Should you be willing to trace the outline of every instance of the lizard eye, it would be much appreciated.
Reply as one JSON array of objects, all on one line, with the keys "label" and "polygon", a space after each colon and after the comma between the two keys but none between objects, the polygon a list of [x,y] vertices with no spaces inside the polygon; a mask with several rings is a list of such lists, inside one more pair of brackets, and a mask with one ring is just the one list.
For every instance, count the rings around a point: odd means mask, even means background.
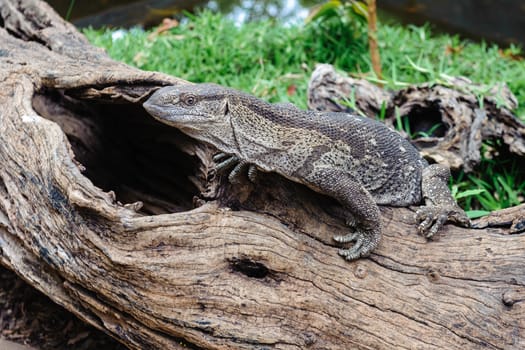
[{"label": "lizard eye", "polygon": [[189,95],[184,96],[183,101],[186,105],[191,106],[193,106],[197,101],[196,97],[193,95],[191,94],[187,94]]}]

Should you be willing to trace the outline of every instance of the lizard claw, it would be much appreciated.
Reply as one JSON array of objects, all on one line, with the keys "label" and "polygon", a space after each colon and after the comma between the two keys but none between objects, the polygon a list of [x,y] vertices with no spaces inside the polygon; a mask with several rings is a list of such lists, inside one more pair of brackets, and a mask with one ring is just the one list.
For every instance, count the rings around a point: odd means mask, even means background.
[{"label": "lizard claw", "polygon": [[416,212],[416,221],[419,222],[418,231],[428,239],[432,238],[447,221],[453,221],[465,227],[470,227],[470,221],[461,209],[457,210],[436,206],[422,206]]},{"label": "lizard claw", "polygon": [[450,177],[450,169],[443,165],[437,164],[433,164],[423,169],[422,178],[422,194],[425,201],[426,205],[420,207],[416,212],[416,220],[418,223],[418,231],[427,238],[431,238],[447,221],[452,221],[462,226],[469,227],[470,221],[465,213],[457,204],[453,198],[448,187],[448,180]]},{"label": "lizard claw", "polygon": [[223,159],[226,158],[227,158],[231,157],[227,154],[222,152],[218,152],[220,153],[215,154],[212,159],[213,159],[214,162],[218,162]]},{"label": "lizard claw", "polygon": [[339,243],[346,243],[359,240],[358,239],[358,233],[356,232],[341,236],[343,235],[337,235],[333,237],[334,240]]},{"label": "lizard claw", "polygon": [[248,174],[248,178],[252,183],[256,183],[257,181],[257,179],[258,171],[256,166],[252,164],[249,165]]},{"label": "lizard claw", "polygon": [[233,170],[229,173],[228,177],[229,183],[236,184],[240,183],[240,177],[246,168],[248,168],[247,174],[249,179],[252,183],[255,183],[257,178],[257,170],[256,166],[245,161],[239,159],[239,157],[226,154],[221,152],[213,156],[213,160],[216,162],[220,162],[216,166],[217,172],[223,172],[230,168],[234,166]]},{"label": "lizard claw", "polygon": [[[217,160],[221,162],[216,165],[216,168],[217,172],[222,172],[229,168],[230,168],[235,164],[239,162],[239,158],[236,156],[229,156],[222,153],[219,153],[213,157],[213,160],[217,162]],[[220,161],[221,159],[225,159],[221,161]]]},{"label": "lizard claw", "polygon": [[248,165],[249,164],[243,161],[240,161],[230,173],[228,177],[229,182],[233,184],[238,184],[241,182],[240,179],[241,174]]},{"label": "lizard claw", "polygon": [[364,257],[369,255],[374,248],[378,245],[380,237],[380,230],[371,230],[369,231],[358,231],[342,236],[334,236],[333,238],[336,242],[341,243],[355,242],[351,248],[347,249],[339,249],[338,254],[344,258],[349,261]]}]

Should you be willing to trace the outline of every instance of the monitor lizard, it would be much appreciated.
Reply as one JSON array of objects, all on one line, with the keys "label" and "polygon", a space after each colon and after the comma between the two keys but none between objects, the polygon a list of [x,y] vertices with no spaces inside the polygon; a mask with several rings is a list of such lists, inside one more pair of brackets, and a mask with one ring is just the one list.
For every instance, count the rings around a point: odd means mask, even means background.
[{"label": "monitor lizard", "polygon": [[455,202],[447,185],[450,175],[449,167],[437,164],[429,165],[412,145],[398,133],[378,121],[354,114],[329,112],[304,111],[291,104],[272,104],[243,92],[213,84],[183,84],[160,88],[143,105],[147,112],[160,121],[177,128],[189,136],[212,145],[222,152],[216,159],[228,155],[216,168],[220,169],[236,164],[229,177],[232,183],[247,166],[250,179],[255,179],[255,169],[267,172],[275,172],[292,181],[303,184],[316,191],[332,197],[339,201],[344,208],[346,223],[354,229],[349,234],[332,237],[339,243],[355,243],[348,249],[340,249],[338,253],[349,261],[369,255],[378,244],[381,236],[381,223],[378,205],[409,206],[423,203],[415,213],[419,231],[429,239],[449,220],[464,226],[469,226],[470,222],[465,213]]}]

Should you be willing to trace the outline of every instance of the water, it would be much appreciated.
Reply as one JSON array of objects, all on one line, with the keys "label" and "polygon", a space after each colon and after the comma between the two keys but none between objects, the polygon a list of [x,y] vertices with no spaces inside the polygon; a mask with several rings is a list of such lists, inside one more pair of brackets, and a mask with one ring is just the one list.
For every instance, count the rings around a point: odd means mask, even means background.
[{"label": "water", "polygon": [[[176,16],[183,11],[191,11],[198,8],[207,8],[225,14],[239,23],[261,19],[276,19],[289,24],[303,21],[311,7],[326,0],[317,1],[311,0],[136,0],[46,0],[65,18],[69,7],[73,3],[70,20],[79,27],[91,26],[96,27],[130,27],[138,25],[149,27],[159,24],[163,18]],[[378,6],[390,14],[395,14],[395,21],[399,22],[421,24],[428,21],[436,28],[443,31],[462,34],[463,36],[497,42],[501,44],[520,43],[525,47],[525,5],[523,0],[508,0],[504,1],[488,0],[481,1],[475,0],[444,0],[440,1],[430,0],[378,0]]]},{"label": "water", "polygon": [[[96,27],[106,26],[111,27],[128,27],[139,25],[146,27],[157,25],[163,18],[177,15],[184,11],[192,11],[196,9],[205,8],[223,13],[239,23],[261,19],[277,19],[286,23],[302,22],[308,13],[308,9],[316,4],[316,0],[215,0],[211,1],[201,0],[116,0],[112,1],[102,0],[93,0],[89,1],[73,0],[73,4],[70,14],[69,20],[79,27],[91,26]],[[64,19],[68,13],[72,0],[46,0]]]},{"label": "water", "polygon": [[225,13],[237,23],[241,23],[261,19],[278,19],[287,23],[303,22],[308,14],[308,8],[313,7],[317,1],[282,0],[267,0],[263,1],[249,0],[242,0],[240,1],[211,1],[207,4],[207,8]]}]

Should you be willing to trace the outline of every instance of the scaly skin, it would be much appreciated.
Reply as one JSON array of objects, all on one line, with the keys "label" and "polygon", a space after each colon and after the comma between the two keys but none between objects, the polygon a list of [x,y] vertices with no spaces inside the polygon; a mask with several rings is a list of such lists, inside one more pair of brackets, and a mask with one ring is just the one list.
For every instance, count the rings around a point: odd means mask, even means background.
[{"label": "scaly skin", "polygon": [[189,84],[161,88],[144,103],[145,109],[155,118],[164,123],[178,128],[189,136],[212,145],[225,154],[215,160],[223,160],[218,167],[224,168],[237,164],[230,175],[229,180],[233,182],[242,170],[249,167],[250,178],[255,178],[255,168],[268,172],[275,172],[293,181],[303,184],[316,191],[331,196],[339,201],[347,214],[346,221],[354,230],[347,235],[333,237],[338,243],[355,242],[351,249],[341,249],[338,253],[349,261],[366,256],[378,245],[381,234],[380,214],[378,205],[406,206],[419,204],[424,198],[426,204],[417,211],[418,229],[429,239],[447,221],[454,221],[467,227],[470,223],[462,209],[458,207],[451,195],[447,185],[450,174],[448,168],[438,165],[429,165],[412,145],[398,134],[379,122],[353,114],[304,111],[290,104],[270,104],[245,93],[212,84]]}]

